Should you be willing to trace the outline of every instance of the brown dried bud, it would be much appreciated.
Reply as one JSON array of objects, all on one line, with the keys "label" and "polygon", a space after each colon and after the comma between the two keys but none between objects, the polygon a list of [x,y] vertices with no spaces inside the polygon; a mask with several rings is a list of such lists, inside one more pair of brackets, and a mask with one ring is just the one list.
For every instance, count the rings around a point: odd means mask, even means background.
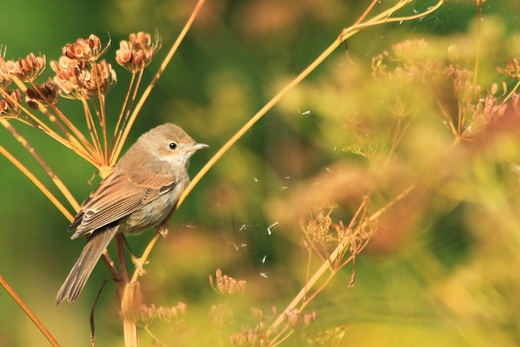
[{"label": "brown dried bud", "polygon": [[157,315],[157,310],[153,304],[151,306],[147,307],[147,306],[143,304],[144,305],[140,305],[139,310],[135,313],[133,314],[134,320],[134,321],[137,325],[144,326],[149,326],[155,319]]},{"label": "brown dried bud", "polygon": [[21,100],[22,96],[20,90],[16,89],[9,93],[8,92],[8,96],[4,96],[4,98],[0,100],[0,115],[11,117],[16,117],[19,115],[20,111],[19,107],[17,106]]},{"label": "brown dried bud", "polygon": [[[96,65],[97,69],[98,84],[102,93],[102,94],[106,95],[109,91],[112,86],[117,82],[117,77],[115,72],[112,68],[111,64],[108,64],[105,59]],[[96,90],[91,94],[97,94],[97,90]]]},{"label": "brown dried bud", "polygon": [[300,314],[298,310],[299,309],[294,309],[284,313],[283,316],[284,319],[290,326],[295,327],[299,325],[300,321]]},{"label": "brown dried bud", "polygon": [[220,304],[217,306],[212,306],[209,315],[210,322],[214,325],[221,328],[233,322],[233,314],[232,309],[228,308],[226,304]]},{"label": "brown dried bud", "polygon": [[77,43],[69,44],[62,48],[62,54],[70,59],[74,59],[82,61],[93,61],[97,60],[100,56],[104,54],[110,46],[110,41],[103,50],[100,39],[96,36],[92,34],[88,39],[79,38],[76,42]]},{"label": "brown dried bud", "polygon": [[160,306],[157,310],[157,317],[162,320],[165,321],[169,322],[172,318],[177,318],[181,316],[182,315],[186,314],[187,310],[187,307],[185,303],[181,302],[176,306],[167,308],[161,307]]},{"label": "brown dried bud", "polygon": [[508,75],[512,78],[516,79],[520,79],[520,62],[518,58],[509,58],[507,62],[506,63],[505,67],[497,67],[497,71],[502,74]]},{"label": "brown dried bud", "polygon": [[133,73],[139,72],[152,62],[153,55],[161,48],[160,38],[158,33],[155,38],[155,42],[153,42],[149,33],[138,32],[140,33],[130,35],[128,41],[120,41],[120,49],[116,51],[116,62],[124,68]]},{"label": "brown dried bud", "polygon": [[250,328],[244,327],[242,332],[234,334],[230,336],[230,342],[232,346],[249,346],[253,347],[258,346],[270,346],[270,343],[267,337],[263,332],[258,329],[253,330]]},{"label": "brown dried bud", "polygon": [[400,59],[407,61],[414,61],[417,57],[421,55],[422,51],[427,47],[427,43],[423,38],[418,40],[407,40],[393,45],[392,48],[395,56]]},{"label": "brown dried bud", "polygon": [[263,318],[263,314],[262,310],[255,308],[251,308],[251,311],[253,316],[255,320],[261,320]]},{"label": "brown dried bud", "polygon": [[312,323],[316,320],[316,313],[314,310],[313,312],[305,314],[304,313],[303,325],[306,326],[310,325]]},{"label": "brown dried bud", "polygon": [[25,99],[27,104],[33,109],[39,109],[40,105],[47,106],[54,105],[56,104],[58,95],[57,90],[57,86],[50,78],[49,81],[41,85],[35,84],[35,89],[29,88],[27,89],[26,94],[27,94]]},{"label": "brown dried bud", "polygon": [[[223,295],[234,296],[238,294],[242,294],[245,292],[246,282],[245,280],[238,281],[233,278],[226,275],[222,275],[222,271],[218,268],[216,271],[216,289],[219,293]],[[213,284],[213,279],[211,278],[209,283]]]},{"label": "brown dried bud", "polygon": [[117,80],[115,72],[110,65],[104,60],[99,63],[88,63],[83,61],[71,59],[63,55],[58,62],[52,61],[51,66],[52,70],[56,72],[56,76],[54,77],[54,81],[60,88],[62,96],[75,99],[88,98],[100,94],[106,95]]},{"label": "brown dried bud", "polygon": [[56,61],[50,61],[51,68],[56,74],[54,81],[59,87],[61,91],[61,95],[70,98],[82,98],[81,80],[87,67],[85,63],[62,56],[57,63]]},{"label": "brown dried bud", "polygon": [[4,65],[6,64],[4,57],[5,51],[1,45],[0,48],[0,85],[4,90],[8,87],[12,80],[10,74],[7,74],[7,76],[4,76],[3,71],[7,70],[6,69]]},{"label": "brown dried bud", "polygon": [[16,61],[11,60],[3,62],[3,58],[0,67],[0,74],[4,80],[11,80],[13,76],[22,80],[31,82],[35,80],[45,69],[46,59],[44,55],[38,57],[31,53],[24,59],[20,58]]},{"label": "brown dried bud", "polygon": [[135,323],[140,326],[144,326],[145,327],[150,325],[154,321],[157,316],[157,309],[153,304],[149,307],[143,304],[142,304],[135,308],[131,311],[127,311],[124,316],[124,318]]},{"label": "brown dried bud", "polygon": [[183,302],[179,302],[176,308],[180,314],[185,315],[187,312],[187,304]]}]

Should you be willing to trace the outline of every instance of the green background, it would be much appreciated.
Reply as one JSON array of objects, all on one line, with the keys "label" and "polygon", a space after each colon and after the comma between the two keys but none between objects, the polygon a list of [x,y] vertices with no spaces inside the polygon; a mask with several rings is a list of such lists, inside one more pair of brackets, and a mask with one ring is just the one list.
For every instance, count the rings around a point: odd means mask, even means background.
[{"label": "green background", "polygon": [[[280,313],[304,284],[308,260],[297,221],[307,212],[297,198],[317,193],[311,183],[326,179],[327,170],[339,170],[338,163],[367,167],[364,159],[345,151],[353,137],[345,126],[345,116],[356,112],[353,100],[374,107],[376,113],[388,111],[391,88],[384,88],[370,77],[371,58],[405,39],[424,38],[444,50],[451,44],[470,45],[475,39],[476,8],[472,1],[452,1],[428,17],[408,23],[395,23],[365,30],[348,41],[348,58],[343,47],[337,50],[236,144],[196,187],[171,222],[170,236],[160,240],[147,265],[150,274],[141,280],[146,303],[172,307],[182,300],[188,304],[187,322],[203,337],[211,329],[207,317],[210,307],[224,301],[209,286],[207,277],[220,267],[231,276],[248,281],[247,295],[237,309],[231,332],[239,332],[249,319],[250,305],[268,312],[274,304]],[[351,266],[344,267],[309,307],[319,317],[309,331],[316,334],[340,326],[348,326],[340,346],[520,346],[519,317],[520,257],[517,201],[518,186],[506,160],[515,160],[516,137],[473,160],[461,160],[454,181],[468,185],[429,185],[428,203],[419,199],[420,213],[408,202],[388,219],[379,222],[381,229],[356,261],[356,285],[348,289]],[[369,1],[293,0],[207,1],[205,7],[139,115],[126,148],[142,133],[163,122],[178,123],[196,140],[211,147],[194,155],[190,169],[192,177],[253,114],[332,43],[343,27],[351,26],[368,5]],[[105,268],[98,266],[77,303],[56,306],[53,298],[82,249],[83,240],[69,240],[68,222],[28,179],[4,158],[0,156],[0,272],[63,346],[88,346],[90,307],[102,281],[109,276]],[[31,1],[3,3],[0,25],[0,44],[7,46],[6,60],[24,56],[32,52],[45,54],[48,62],[59,59],[63,45],[96,33],[104,44],[111,38],[113,48],[104,56],[118,73],[118,83],[108,96],[107,109],[115,122],[130,76],[112,59],[120,41],[137,31],[159,32],[164,46],[144,75],[148,83],[193,9],[194,1]],[[483,4],[483,65],[480,83],[488,88],[490,82],[506,80],[493,69],[511,55],[519,55],[520,4],[517,0],[489,1]],[[96,170],[73,153],[34,129],[14,123],[81,202],[93,188],[88,183]],[[0,346],[45,346],[47,341],[9,296],[0,289]],[[97,346],[122,345],[122,332],[114,292],[115,285],[110,282],[96,310]],[[423,144],[418,129],[399,152],[412,169],[416,158],[449,146],[448,132],[434,120]],[[0,128],[0,142],[51,187],[51,182],[6,130]],[[59,104],[66,114],[82,127],[84,117],[78,104],[64,99]],[[343,202],[333,217],[347,224],[360,201],[361,191],[351,205]],[[153,232],[129,240],[135,254],[140,254]],[[432,2],[416,1],[402,14],[424,11]],[[409,184],[408,177],[387,175],[389,187]],[[153,325],[166,342],[171,332],[166,323],[158,322]],[[374,204],[390,200],[398,191],[382,189]],[[307,344],[296,333],[282,345]],[[374,7],[374,14],[394,2],[384,1]],[[141,331],[142,345],[150,345],[150,336]],[[432,161],[427,175],[443,166]],[[49,67],[39,81],[53,75]],[[266,228],[278,222],[270,236]]]}]

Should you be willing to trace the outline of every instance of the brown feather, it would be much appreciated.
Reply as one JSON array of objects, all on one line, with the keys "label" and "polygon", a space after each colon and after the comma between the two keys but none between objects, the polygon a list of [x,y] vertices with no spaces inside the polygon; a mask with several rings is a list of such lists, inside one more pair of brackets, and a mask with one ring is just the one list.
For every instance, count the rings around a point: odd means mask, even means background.
[{"label": "brown feather", "polygon": [[[78,215],[82,215],[81,221],[76,230],[72,238],[76,238],[83,235],[88,234],[95,230],[120,219],[138,210],[139,208],[171,190],[175,185],[175,180],[172,175],[158,174],[151,179],[145,177],[144,171],[129,178],[125,175],[115,173],[106,178],[92,193],[88,199],[84,202]],[[115,190],[119,194],[113,194]],[[71,227],[76,224],[74,222]]]}]

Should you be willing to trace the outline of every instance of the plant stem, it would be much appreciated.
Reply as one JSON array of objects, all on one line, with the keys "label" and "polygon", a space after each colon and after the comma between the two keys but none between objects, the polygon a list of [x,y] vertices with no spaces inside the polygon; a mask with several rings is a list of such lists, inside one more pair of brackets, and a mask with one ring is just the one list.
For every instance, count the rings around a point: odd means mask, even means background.
[{"label": "plant stem", "polygon": [[[347,39],[355,34],[365,27],[373,26],[393,21],[403,21],[410,20],[422,17],[436,10],[443,4],[444,0],[440,0],[436,5],[424,12],[413,16],[399,17],[398,20],[394,18],[388,18],[393,13],[413,0],[403,0],[388,10],[376,16],[369,20],[364,24],[358,24],[342,31],[339,36],[326,50],[291,82],[276,95],[264,106],[215,154],[197,174],[192,180],[179,199],[174,208],[159,228],[167,229],[168,222],[187,196],[203,177],[222,157],[241,137],[273,107],[291,90],[310,74],[319,65],[340,45]],[[142,263],[145,263],[152,249],[159,237],[160,233],[156,232],[146,249],[141,259]],[[135,270],[133,278],[138,277],[138,270]]]},{"label": "plant stem", "polygon": [[[332,264],[336,261],[341,254],[344,254],[345,249],[349,247],[351,243],[340,243],[332,253],[329,258],[330,260],[322,264],[312,277],[311,277],[300,291],[283,312],[277,318],[269,328],[266,333],[268,336],[275,332],[276,328],[284,321],[284,313],[296,308],[299,304],[306,296],[308,292],[324,274],[327,270],[332,268]],[[411,184],[396,197],[379,210],[365,220],[357,229],[361,230],[377,219],[399,201],[405,197],[415,188],[416,184]],[[304,303],[308,304],[309,300]],[[332,272],[333,275],[336,272]]]},{"label": "plant stem", "polygon": [[33,157],[38,163],[46,172],[64,196],[75,211],[79,211],[80,207],[78,203],[71,193],[59,178],[50,167],[27,141],[7,120],[0,118],[0,122],[22,145]]},{"label": "plant stem", "polygon": [[10,162],[14,165],[44,194],[69,221],[73,221],[73,216],[39,179],[33,174],[19,161],[10,153],[4,147],[0,146],[0,154],[4,155]]},{"label": "plant stem", "polygon": [[151,82],[143,93],[125,127],[120,143],[117,145],[111,158],[110,165],[114,165],[122,150],[123,145],[125,142],[136,118],[149,95],[180,45],[190,28],[203,5],[205,0],[199,0],[186,24],[158,70]]},{"label": "plant stem", "polygon": [[2,276],[0,274],[0,284],[15,301],[47,339],[52,346],[59,347],[59,344],[44,325],[27,305],[18,295]]}]

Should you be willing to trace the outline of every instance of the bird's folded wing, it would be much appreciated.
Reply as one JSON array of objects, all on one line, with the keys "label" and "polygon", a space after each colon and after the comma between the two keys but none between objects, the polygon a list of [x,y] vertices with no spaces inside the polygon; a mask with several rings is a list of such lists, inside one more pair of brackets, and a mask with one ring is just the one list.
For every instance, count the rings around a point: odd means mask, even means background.
[{"label": "bird's folded wing", "polygon": [[161,195],[171,190],[175,185],[175,178],[170,174],[155,173],[151,178],[150,175],[137,174],[130,176],[112,174],[102,181],[82,205],[80,211],[69,228],[69,232],[77,228],[73,238],[90,233],[95,230],[118,220],[136,211],[145,204],[149,203]]}]

